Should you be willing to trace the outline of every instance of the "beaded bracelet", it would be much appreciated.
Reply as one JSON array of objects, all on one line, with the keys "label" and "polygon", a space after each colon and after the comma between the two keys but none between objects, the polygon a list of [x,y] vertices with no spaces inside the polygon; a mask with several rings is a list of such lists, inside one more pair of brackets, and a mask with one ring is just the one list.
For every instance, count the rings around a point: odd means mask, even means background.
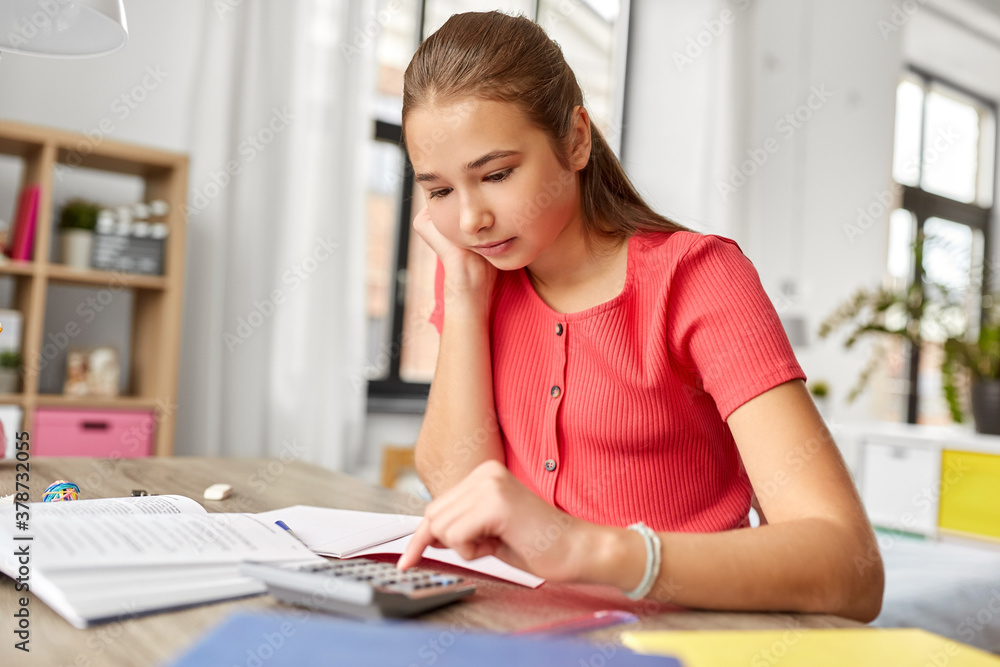
[{"label": "beaded bracelet", "polygon": [[628,529],[636,531],[643,536],[646,550],[646,566],[644,575],[641,581],[635,589],[625,593],[628,598],[634,600],[642,599],[651,591],[659,573],[661,564],[661,542],[659,536],[651,529],[641,522],[628,526]]}]

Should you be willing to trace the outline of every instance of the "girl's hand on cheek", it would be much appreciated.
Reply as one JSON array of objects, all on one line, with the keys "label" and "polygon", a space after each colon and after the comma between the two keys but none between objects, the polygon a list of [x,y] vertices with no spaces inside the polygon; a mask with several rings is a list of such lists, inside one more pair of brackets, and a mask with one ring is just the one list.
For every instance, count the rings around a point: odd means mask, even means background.
[{"label": "girl's hand on cheek", "polygon": [[516,567],[551,581],[577,581],[584,568],[587,551],[584,542],[589,525],[553,507],[534,494],[520,482],[499,461],[488,461],[481,464],[461,482],[428,506],[423,520],[397,564],[403,570],[416,564],[427,546],[452,548],[466,560],[492,555]]},{"label": "girl's hand on cheek", "polygon": [[414,218],[413,226],[415,230],[441,259],[450,288],[461,293],[470,292],[487,297],[491,294],[496,279],[497,269],[481,255],[468,249],[457,246],[444,236],[432,220],[426,204]]}]

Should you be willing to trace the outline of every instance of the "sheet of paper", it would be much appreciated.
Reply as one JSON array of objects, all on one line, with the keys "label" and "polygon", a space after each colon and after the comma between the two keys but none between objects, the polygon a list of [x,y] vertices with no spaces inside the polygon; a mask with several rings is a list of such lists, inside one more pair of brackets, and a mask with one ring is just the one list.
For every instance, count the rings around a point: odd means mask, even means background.
[{"label": "sheet of paper", "polygon": [[254,516],[271,521],[281,520],[311,549],[317,553],[342,558],[359,555],[362,550],[382,544],[413,533],[421,522],[421,517],[408,515],[376,513],[297,505],[282,509],[259,513]]},{"label": "sheet of paper", "polygon": [[[474,571],[486,574],[531,588],[536,588],[546,581],[534,575],[514,567],[493,556],[486,556],[471,561],[463,558],[451,549],[443,549],[432,547],[427,547],[422,556],[427,559],[451,564]],[[412,534],[396,540],[358,552],[355,556],[361,556],[379,554],[403,554],[412,537]]]},{"label": "sheet of paper", "polygon": [[[30,513],[34,516],[132,515],[155,514],[176,514],[180,513],[197,514],[206,514],[204,507],[197,502],[187,497],[176,495],[156,495],[152,496],[128,497],[52,502],[40,502],[30,503]],[[11,511],[11,508],[4,507],[4,511]]]},{"label": "sheet of paper", "polygon": [[[243,559],[263,561],[321,560],[300,542],[275,525],[261,521],[251,514],[150,514],[146,515],[90,516],[83,520],[74,516],[32,517],[30,526],[31,542],[18,542],[18,546],[29,545],[33,566],[49,572],[64,570],[106,570],[125,567],[197,563],[237,563]],[[3,563],[8,573],[14,565],[14,540],[0,529],[0,545],[6,540]]]}]

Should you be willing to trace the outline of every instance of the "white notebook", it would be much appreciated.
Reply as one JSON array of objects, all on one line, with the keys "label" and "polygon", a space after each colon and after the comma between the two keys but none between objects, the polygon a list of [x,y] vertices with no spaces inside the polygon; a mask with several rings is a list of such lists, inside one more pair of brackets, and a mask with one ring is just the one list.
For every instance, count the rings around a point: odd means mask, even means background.
[{"label": "white notebook", "polygon": [[[319,554],[343,558],[381,554],[402,554],[422,519],[418,516],[351,511],[299,505],[257,514],[271,521],[282,520],[311,549]],[[462,558],[454,550],[428,547],[423,554],[424,558],[448,563],[533,588],[540,586],[545,580],[514,567],[490,555],[470,561]]]}]

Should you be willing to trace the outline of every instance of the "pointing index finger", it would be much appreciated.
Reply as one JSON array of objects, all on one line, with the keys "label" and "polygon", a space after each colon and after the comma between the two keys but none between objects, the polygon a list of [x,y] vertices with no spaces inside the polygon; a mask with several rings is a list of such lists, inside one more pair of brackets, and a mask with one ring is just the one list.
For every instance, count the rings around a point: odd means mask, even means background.
[{"label": "pointing index finger", "polygon": [[425,517],[419,525],[408,544],[406,549],[400,558],[397,562],[397,568],[400,570],[405,570],[419,562],[426,547],[432,545],[435,541],[430,532],[429,523]]}]

